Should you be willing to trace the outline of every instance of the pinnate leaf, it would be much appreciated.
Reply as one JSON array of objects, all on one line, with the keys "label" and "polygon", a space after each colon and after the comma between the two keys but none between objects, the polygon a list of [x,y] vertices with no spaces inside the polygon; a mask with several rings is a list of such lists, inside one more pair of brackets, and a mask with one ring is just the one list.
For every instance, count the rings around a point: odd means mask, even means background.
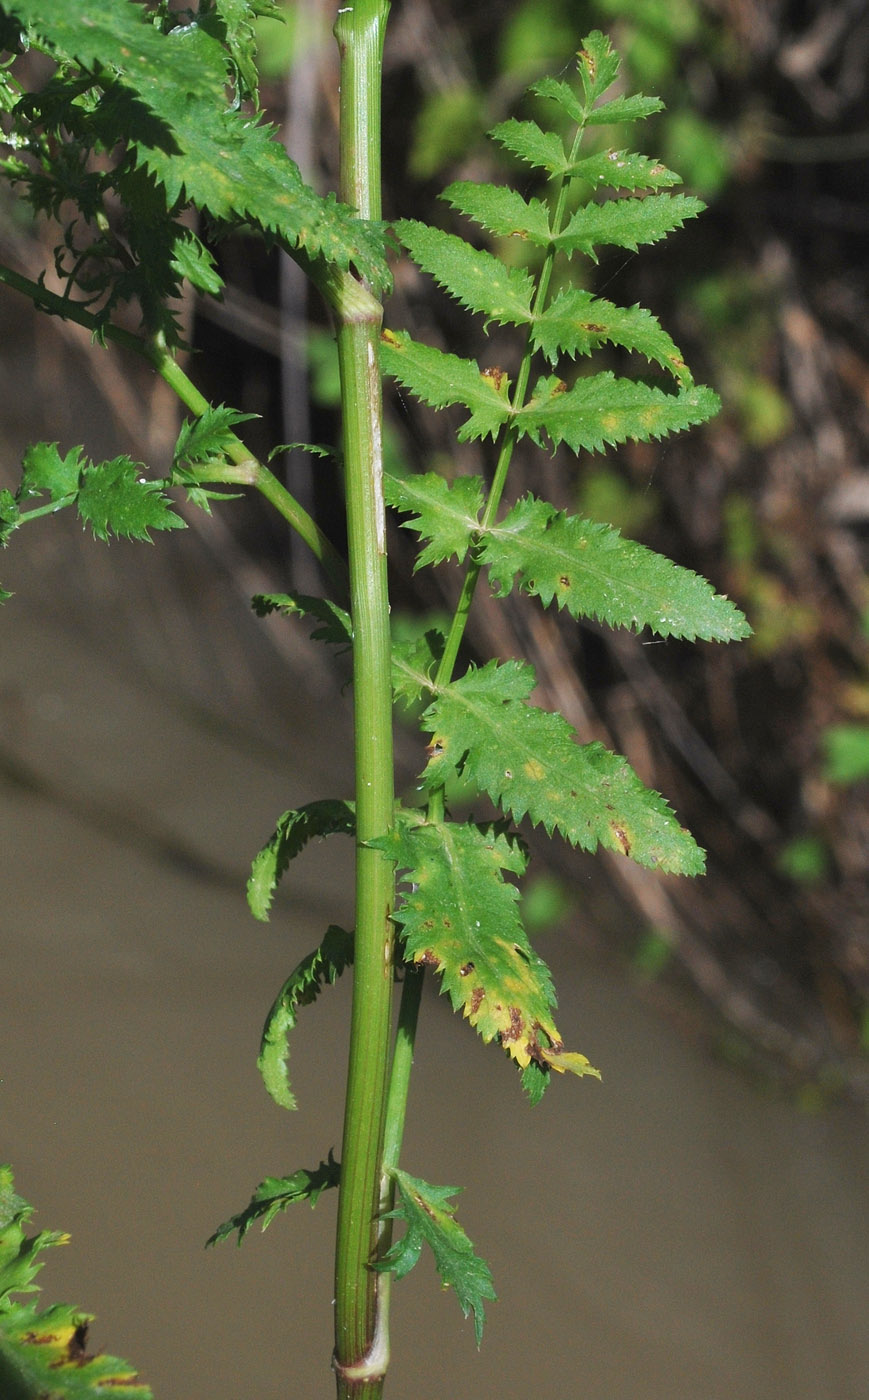
[{"label": "pinnate leaf", "polygon": [[526,704],[536,680],[531,666],[515,661],[491,662],[443,688],[422,718],[423,728],[432,733],[431,758],[422,778],[430,788],[442,787],[454,773],[460,772],[517,821],[524,816],[586,850],[593,850],[599,845],[630,857],[641,865],[671,873],[696,875],[702,872],[705,858],[689,833],[679,825],[665,800],[642,784],[625,759],[606,750],[599,742],[579,746],[573,729],[563,717]]},{"label": "pinnate leaf", "polygon": [[452,1287],[465,1317],[473,1310],[475,1334],[478,1347],[481,1342],[485,1318],[483,1302],[496,1298],[490,1269],[475,1253],[471,1242],[455,1218],[455,1206],[449,1204],[450,1198],[459,1193],[460,1188],[432,1185],[395,1168],[390,1171],[399,1193],[399,1203],[389,1215],[406,1223],[405,1234],[374,1267],[395,1273],[396,1278],[402,1278],[416,1264],[424,1243],[432,1249],[436,1267],[445,1287]]},{"label": "pinnate leaf", "polygon": [[339,800],[327,799],[310,803],[298,809],[291,809],[282,814],[270,839],[255,857],[247,887],[248,904],[254,917],[267,922],[271,905],[277,887],[291,860],[297,856],[310,839],[331,834],[355,835],[355,814],[352,804]]},{"label": "pinnate leaf", "polygon": [[441,408],[454,404],[463,404],[471,410],[472,416],[459,431],[459,439],[464,441],[496,434],[502,422],[509,416],[510,408],[507,398],[508,385],[506,376],[499,370],[481,372],[475,363],[417,342],[404,332],[384,331],[381,341],[380,354],[382,368],[418,398],[435,408]]},{"label": "pinnate leaf", "polygon": [[401,478],[386,474],[384,478],[384,494],[387,503],[399,512],[412,513],[411,519],[402,522],[402,526],[415,531],[429,542],[417,557],[414,570],[454,557],[460,564],[465,558],[484,503],[482,479],[477,477],[458,477],[451,483],[436,473],[427,473]]},{"label": "pinnate leaf", "polygon": [[527,496],[516,504],[503,520],[483,535],[479,553],[489,570],[490,580],[498,596],[505,596],[516,581],[522,590],[539,597],[546,607],[554,600],[575,618],[592,617],[609,625],[640,629],[647,626],[658,635],[724,641],[746,638],[751,632],[742,613],[725,597],[718,595],[703,578],[644,546],[622,538],[617,529],[558,511],[546,502]]},{"label": "pinnate leaf", "polygon": [[601,452],[607,444],[614,445],[628,440],[649,441],[706,421],[718,411],[720,402],[714,392],[702,386],[692,386],[672,395],[640,382],[617,378],[609,371],[579,379],[570,390],[556,377],[540,378],[527,404],[516,412],[514,420],[519,435],[528,435],[540,446],[544,432],[554,446],[564,441],[575,453],[582,450]]},{"label": "pinnate leaf", "polygon": [[290,1088],[287,1067],[289,1054],[288,1037],[295,1025],[297,1008],[312,1004],[317,998],[323,985],[334,983],[353,958],[353,936],[333,924],[328,929],[319,947],[300,961],[287,979],[269,1011],[264,1026],[257,1063],[267,1090],[277,1104],[290,1110],[296,1109],[296,1100]]},{"label": "pinnate leaf", "polygon": [[340,1181],[340,1166],[329,1151],[328,1159],[312,1170],[301,1169],[287,1177],[266,1177],[255,1190],[247,1207],[221,1224],[206,1242],[206,1248],[226,1240],[233,1232],[238,1232],[237,1245],[240,1246],[245,1235],[255,1222],[260,1221],[263,1233],[277,1213],[298,1202],[308,1200],[313,1208],[324,1190],[338,1186]]},{"label": "pinnate leaf", "polygon": [[396,223],[395,232],[416,263],[465,307],[501,324],[526,324],[531,318],[531,302],[534,291],[533,278],[523,269],[508,267],[492,254],[475,248],[459,237],[412,220],[403,220]]},{"label": "pinnate leaf", "polygon": [[677,347],[652,313],[638,305],[625,309],[582,288],[564,288],[535,320],[532,332],[532,342],[554,366],[560,353],[572,356],[589,354],[596,346],[605,341],[639,353],[669,371],[681,384],[690,385],[692,381],[690,373]]}]

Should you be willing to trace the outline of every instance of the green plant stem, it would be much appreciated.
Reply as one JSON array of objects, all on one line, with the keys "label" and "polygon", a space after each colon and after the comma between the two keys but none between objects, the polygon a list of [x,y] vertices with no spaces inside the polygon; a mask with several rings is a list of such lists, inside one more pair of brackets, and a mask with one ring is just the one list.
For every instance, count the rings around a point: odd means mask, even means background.
[{"label": "green plant stem", "polygon": [[[385,514],[382,483],[382,407],[378,351],[382,308],[366,289],[346,276],[334,302],[342,394],[354,671],[357,846],[354,982],[336,1248],[335,1364],[339,1400],[378,1400],[388,1363],[388,1324],[382,1279],[370,1266],[378,1247],[383,1138],[391,1024],[394,866],[385,854],[366,843],[389,832],[394,806],[389,611],[386,575]],[[352,0],[340,10],[335,27],[341,58],[341,198],[369,220],[380,217],[380,78],[384,30],[389,7],[385,0]]]},{"label": "green plant stem", "polygon": [[[0,264],[0,282],[22,293],[43,311],[80,325],[99,338],[103,338],[133,352],[148,362],[194,416],[199,417],[211,406],[174,358],[160,335],[147,339],[110,323],[103,322],[85,307]],[[337,595],[337,601],[346,602],[348,595],[348,580],[344,560],[311,517],[267,467],[256,459],[241,440],[233,434],[226,449],[232,466],[202,468],[202,484],[221,482],[253,486],[272,504],[309,547],[324,569]],[[29,511],[26,516],[33,519],[35,512]]]}]

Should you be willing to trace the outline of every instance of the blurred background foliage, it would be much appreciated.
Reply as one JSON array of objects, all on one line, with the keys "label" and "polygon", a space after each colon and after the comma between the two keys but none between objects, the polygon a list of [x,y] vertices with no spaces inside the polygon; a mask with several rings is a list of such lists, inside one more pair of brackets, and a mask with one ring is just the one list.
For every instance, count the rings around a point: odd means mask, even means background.
[{"label": "blurred background foliage", "polygon": [[[706,429],[662,445],[630,445],[601,459],[557,453],[534,478],[518,450],[512,491],[533,489],[564,507],[605,520],[704,574],[745,608],[756,634],[739,647],[655,643],[542,613],[529,599],[480,600],[469,655],[525,654],[537,668],[540,702],[561,708],[584,740],[599,739],[625,753],[646,782],[664,792],[710,854],[705,881],[660,880],[616,857],[594,860],[557,848],[527,900],[536,925],[559,923],[620,957],[690,1033],[757,1070],[822,1092],[865,1097],[869,985],[869,807],[869,473],[869,101],[869,10],[857,0],[497,0],[470,8],[456,0],[395,0],[384,63],[385,214],[456,227],[437,194],[450,180],[512,178],[529,195],[535,178],[487,141],[485,131],[511,114],[533,114],[522,93],[535,77],[567,70],[581,38],[594,26],[608,30],[622,56],[625,88],[662,96],[667,110],[623,137],[682,174],[686,189],[708,201],[708,213],[660,245],[635,255],[612,249],[584,276],[613,301],[649,306],[671,332],[697,378],[720,392],[724,412]],[[186,307],[194,373],[212,397],[261,416],[250,444],[334,440],[337,376],[329,328],[290,261],[240,235],[214,248],[228,286],[223,301]],[[322,190],[335,185],[337,156],[334,3],[286,0],[286,24],[260,21],[264,104],[308,180]],[[504,331],[490,338],[413,268],[402,262],[386,319],[433,343],[511,369],[515,350]],[[389,394],[391,469],[486,473],[490,464],[480,443],[455,447],[455,420]],[[249,504],[225,515],[227,556],[244,579],[265,538],[272,586],[319,587],[311,562],[294,551],[288,568],[284,533]],[[290,454],[284,465],[291,485],[339,541],[338,469],[304,454]],[[449,573],[411,576],[401,538],[395,534],[394,612],[443,611],[457,587]],[[3,241],[26,238],[6,217]],[[516,259],[528,255],[520,245],[498,250]]]}]

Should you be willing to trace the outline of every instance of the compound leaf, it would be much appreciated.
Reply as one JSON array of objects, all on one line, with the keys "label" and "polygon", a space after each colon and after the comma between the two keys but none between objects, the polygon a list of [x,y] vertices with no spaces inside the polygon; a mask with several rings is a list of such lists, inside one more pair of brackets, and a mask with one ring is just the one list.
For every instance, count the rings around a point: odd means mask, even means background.
[{"label": "compound leaf", "polygon": [[501,324],[525,324],[530,321],[534,281],[525,269],[508,267],[491,253],[476,249],[461,238],[412,220],[401,220],[396,223],[395,232],[416,263],[465,307]]},{"label": "compound leaf", "polygon": [[270,839],[254,858],[247,886],[248,904],[254,916],[262,921],[268,921],[271,904],[278,884],[290,861],[297,856],[310,839],[331,834],[355,835],[355,814],[352,804],[339,800],[327,799],[312,802],[299,809],[291,809],[282,814]]},{"label": "compound leaf", "polygon": [[459,771],[517,821],[527,814],[531,821],[590,851],[599,845],[628,856],[641,865],[671,873],[695,875],[702,873],[705,858],[688,831],[681,827],[663,798],[645,787],[624,758],[606,750],[601,743],[577,744],[574,730],[563,717],[526,704],[536,679],[532,668],[523,662],[491,662],[444,687],[422,718],[422,726],[433,735],[424,781],[431,788],[441,787]]},{"label": "compound leaf", "polygon": [[477,477],[458,477],[451,483],[436,473],[426,473],[403,478],[386,475],[384,479],[384,493],[387,503],[399,512],[412,513],[411,519],[402,522],[402,527],[413,530],[429,542],[415,562],[414,571],[428,564],[436,564],[454,556],[460,564],[465,558],[484,503],[482,479]]},{"label": "compound leaf", "polygon": [[483,533],[479,555],[489,569],[490,580],[498,596],[507,595],[516,580],[522,590],[540,598],[545,607],[555,601],[575,618],[592,617],[610,625],[642,629],[645,625],[661,636],[724,641],[746,638],[751,631],[743,615],[728,598],[718,595],[703,578],[642,545],[623,539],[617,529],[558,511],[554,507],[529,495],[518,502],[500,524]]},{"label": "compound leaf", "polygon": [[449,1204],[450,1198],[459,1193],[460,1188],[432,1185],[395,1168],[389,1171],[399,1192],[399,1204],[387,1215],[406,1222],[405,1234],[374,1267],[395,1273],[396,1279],[405,1276],[418,1260],[423,1244],[427,1242],[433,1253],[436,1267],[445,1287],[453,1287],[465,1318],[473,1310],[476,1342],[480,1346],[485,1319],[484,1301],[496,1299],[491,1273],[486,1263],[474,1253],[473,1245],[455,1218],[455,1206]]},{"label": "compound leaf", "polygon": [[336,925],[331,925],[318,948],[301,960],[287,979],[269,1011],[263,1030],[257,1063],[267,1090],[277,1104],[290,1110],[296,1109],[296,1100],[290,1088],[287,1070],[289,1032],[295,1027],[297,1007],[313,1004],[323,985],[334,983],[353,958],[353,936]]},{"label": "compound leaf", "polygon": [[327,1161],[323,1161],[313,1170],[301,1169],[286,1178],[267,1177],[257,1187],[247,1207],[221,1224],[206,1242],[206,1248],[226,1240],[233,1232],[238,1231],[237,1245],[240,1246],[246,1233],[257,1220],[262,1222],[261,1228],[264,1232],[276,1214],[293,1204],[307,1199],[314,1206],[324,1190],[337,1187],[340,1181],[340,1164],[336,1162],[330,1149]]}]

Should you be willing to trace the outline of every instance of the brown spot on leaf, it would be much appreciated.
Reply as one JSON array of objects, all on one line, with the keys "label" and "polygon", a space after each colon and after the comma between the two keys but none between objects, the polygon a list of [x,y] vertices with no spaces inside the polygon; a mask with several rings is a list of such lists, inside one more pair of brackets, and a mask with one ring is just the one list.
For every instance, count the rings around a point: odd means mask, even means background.
[{"label": "brown spot on leaf", "polygon": [[472,992],[468,1004],[468,1012],[470,1017],[474,1017],[477,1014],[485,996],[485,990],[480,986],[476,986]]},{"label": "brown spot on leaf", "polygon": [[621,849],[626,856],[630,855],[631,848],[629,839],[623,828],[615,824],[611,824],[611,829],[613,834]]},{"label": "brown spot on leaf", "polygon": [[421,953],[416,955],[414,959],[416,963],[420,963],[431,966],[438,967],[439,960],[433,949],[426,949]]},{"label": "brown spot on leaf", "polygon": [[525,1029],[523,1019],[518,1007],[511,1007],[509,1010],[510,1026],[501,1032],[501,1039],[503,1043],[512,1043],[518,1041],[523,1034]]},{"label": "brown spot on leaf", "polygon": [[464,978],[469,975],[475,968],[473,961],[469,961],[459,969],[459,975]]},{"label": "brown spot on leaf", "polygon": [[400,341],[397,335],[388,329],[384,329],[381,334],[381,341],[386,344],[394,348],[400,347]]},{"label": "brown spot on leaf", "polygon": [[567,392],[567,384],[563,381],[559,380],[553,388],[552,391],[553,395],[559,395]]},{"label": "brown spot on leaf", "polygon": [[605,325],[589,322],[580,322],[580,328],[591,334],[600,335],[605,335],[607,328]]},{"label": "brown spot on leaf", "polygon": [[78,1361],[85,1357],[88,1333],[88,1323],[83,1321],[78,1324],[69,1341],[67,1351],[69,1359]]},{"label": "brown spot on leaf", "polygon": [[499,367],[486,368],[481,373],[481,377],[491,383],[497,393],[501,393],[502,389],[507,377],[506,372]]}]

